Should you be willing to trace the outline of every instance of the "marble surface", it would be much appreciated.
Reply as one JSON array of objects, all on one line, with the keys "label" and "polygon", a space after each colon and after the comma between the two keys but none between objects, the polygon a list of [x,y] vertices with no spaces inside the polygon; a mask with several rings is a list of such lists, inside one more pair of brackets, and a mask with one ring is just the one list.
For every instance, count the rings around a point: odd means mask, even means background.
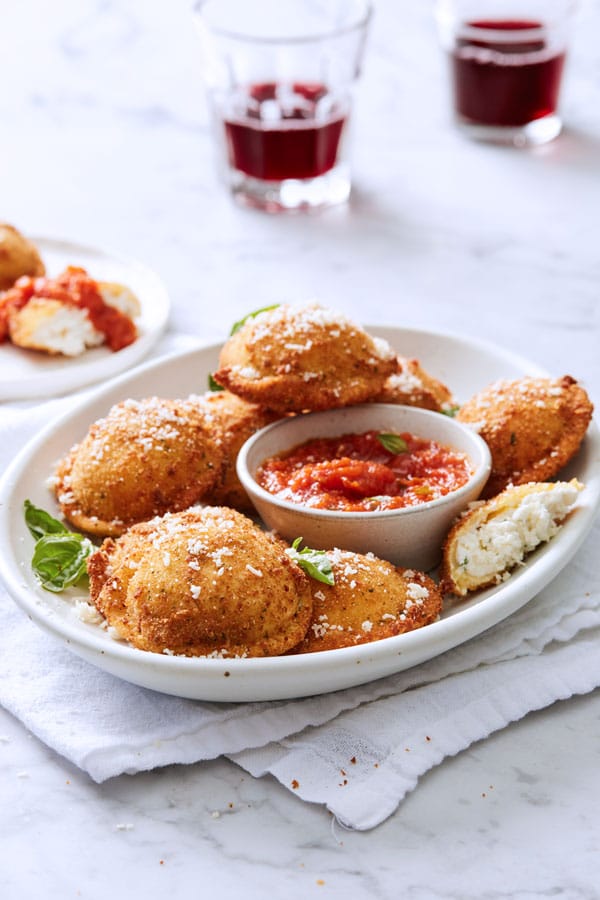
[{"label": "marble surface", "polygon": [[[600,107],[598,103],[600,2],[581,0],[563,92],[564,134],[554,143],[538,150],[517,151],[468,143],[450,121],[445,66],[437,46],[429,3],[379,0],[356,111],[355,186],[350,205],[316,216],[271,217],[234,206],[216,179],[190,2],[127,0],[23,0],[4,9],[1,62],[0,217],[28,232],[112,247],[150,263],[163,275],[173,299],[172,330],[217,339],[247,310],[273,302],[317,297],[364,321],[462,332],[510,347],[552,371],[576,375],[600,403],[598,210],[600,206]],[[2,774],[0,833],[0,894],[4,900],[47,898],[187,895],[393,898],[600,897],[598,800],[599,692],[537,712],[429,772],[390,820],[367,834],[343,831],[319,806],[309,806],[269,779],[255,780],[225,760],[94,783],[27,734],[19,722],[0,710],[0,767]]]}]

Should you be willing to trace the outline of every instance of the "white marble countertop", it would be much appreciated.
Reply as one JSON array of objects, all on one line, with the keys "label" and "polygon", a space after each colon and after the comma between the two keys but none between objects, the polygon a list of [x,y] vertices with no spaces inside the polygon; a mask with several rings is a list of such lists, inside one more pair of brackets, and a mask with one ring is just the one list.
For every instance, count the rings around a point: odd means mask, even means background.
[{"label": "white marble countertop", "polygon": [[[468,143],[450,123],[444,62],[437,47],[429,3],[379,0],[360,92],[356,121],[355,186],[351,205],[316,216],[271,217],[234,206],[215,178],[195,37],[187,1],[22,0],[3,11],[3,48],[1,61],[0,217],[27,232],[112,247],[146,261],[162,273],[173,299],[172,330],[218,339],[241,314],[268,303],[317,297],[363,321],[446,330],[493,340],[558,373],[574,374],[600,403],[598,210],[600,206],[599,1],[582,0],[562,99],[566,130],[556,142],[538,150],[517,151]],[[5,900],[76,898],[191,896],[411,898],[600,897],[598,786],[600,695],[597,691],[533,714],[430,771],[389,820],[369,833],[344,832],[324,809],[303,803],[271,779],[256,780],[225,760],[120,777],[98,785],[33,738],[6,711],[0,711],[0,764],[2,776],[0,831],[0,896]]]}]

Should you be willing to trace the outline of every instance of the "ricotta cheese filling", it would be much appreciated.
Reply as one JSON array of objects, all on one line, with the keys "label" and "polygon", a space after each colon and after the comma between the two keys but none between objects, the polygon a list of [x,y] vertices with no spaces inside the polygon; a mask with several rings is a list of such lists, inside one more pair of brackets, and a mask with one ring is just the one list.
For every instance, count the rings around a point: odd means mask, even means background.
[{"label": "ricotta cheese filling", "polygon": [[466,529],[456,543],[456,564],[463,567],[466,577],[481,580],[486,580],[496,575],[500,576],[523,561],[524,557],[542,543],[549,541],[560,529],[562,521],[574,503],[577,496],[577,488],[567,483],[558,485],[551,490],[528,495],[516,506],[491,517],[473,529]]}]

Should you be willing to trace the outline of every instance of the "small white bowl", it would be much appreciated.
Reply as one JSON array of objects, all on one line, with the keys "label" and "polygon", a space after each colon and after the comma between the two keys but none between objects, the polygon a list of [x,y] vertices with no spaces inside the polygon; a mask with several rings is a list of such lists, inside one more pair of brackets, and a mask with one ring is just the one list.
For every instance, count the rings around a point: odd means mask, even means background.
[{"label": "small white bowl", "polygon": [[[440,562],[442,544],[454,518],[472,501],[478,498],[489,476],[491,465],[490,451],[482,438],[471,429],[443,414],[408,406],[372,403],[281,419],[257,432],[241,448],[237,461],[238,476],[265,524],[290,542],[301,536],[304,545],[317,549],[339,548],[361,553],[370,552],[397,565],[428,571]],[[441,498],[415,506],[400,509],[362,512],[343,512],[311,508],[278,498],[260,486],[255,477],[258,468],[268,458],[280,455],[309,440],[370,431],[389,433],[408,432],[467,454],[472,463],[473,475],[465,485]]]}]

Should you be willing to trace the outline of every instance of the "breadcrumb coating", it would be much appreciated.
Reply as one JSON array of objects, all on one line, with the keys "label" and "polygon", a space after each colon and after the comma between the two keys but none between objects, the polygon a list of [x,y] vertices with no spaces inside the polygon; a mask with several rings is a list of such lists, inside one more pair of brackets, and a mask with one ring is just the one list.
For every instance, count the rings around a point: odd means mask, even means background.
[{"label": "breadcrumb coating", "polygon": [[399,371],[389,376],[385,383],[382,392],[375,398],[378,402],[402,404],[442,412],[451,409],[455,404],[452,393],[448,387],[425,370],[417,359],[398,356]]},{"label": "breadcrumb coating", "polygon": [[13,226],[6,223],[0,223],[0,290],[5,290],[12,286],[17,279],[23,275],[40,276],[45,274],[45,266],[35,245]]},{"label": "breadcrumb coating", "polygon": [[170,511],[182,510],[201,500],[220,480],[223,466],[223,448],[213,429],[198,405],[188,400],[173,400],[151,397],[141,400],[126,400],[112,407],[106,416],[94,423],[81,443],[75,446],[58,465],[53,487],[63,514],[73,525],[90,533],[105,536],[119,536],[131,525]]},{"label": "breadcrumb coating", "polygon": [[404,633],[426,625],[438,618],[442,607],[442,597],[436,583],[427,574],[411,569],[396,568],[389,562],[377,558],[371,554],[364,555],[336,549],[326,552],[330,560],[335,581],[332,586],[312,580],[313,614],[305,639],[291,652],[306,653],[352,646]]},{"label": "breadcrumb coating", "polygon": [[205,502],[215,505],[229,506],[242,511],[253,511],[253,505],[236,474],[236,462],[238,453],[245,441],[260,429],[275,420],[278,416],[258,405],[244,400],[228,391],[224,390],[190,397],[191,402],[197,402],[222,446],[224,454],[224,468],[221,480],[215,486],[204,498]]},{"label": "breadcrumb coating", "polygon": [[132,527],[118,540],[110,538],[88,560],[92,601],[118,635],[140,649],[165,654],[230,658],[282,655],[303,638],[310,620],[312,601],[308,578],[286,553],[284,544],[268,535],[241,513],[222,507],[196,507],[179,513],[169,514]]},{"label": "breadcrumb coating", "polygon": [[578,493],[584,488],[575,478],[568,482],[533,483],[510,487],[491,499],[475,503],[453,526],[444,544],[442,565],[440,571],[440,587],[443,592],[463,596],[470,592],[500,583],[538,546],[554,537],[576,502]]},{"label": "breadcrumb coating", "polygon": [[373,400],[382,389],[387,377],[397,371],[398,365],[395,354],[385,341],[370,336],[360,327],[341,314],[312,303],[299,306],[284,305],[261,313],[247,321],[224,345],[214,377],[217,382],[242,398],[281,413],[319,410],[346,406]]},{"label": "breadcrumb coating", "polygon": [[559,378],[543,378],[525,377],[513,380],[499,380],[478,393],[460,408],[456,419],[473,427],[488,444],[492,458],[492,472],[483,493],[484,498],[493,496],[511,484],[516,485],[550,480],[571,460],[581,445],[593,413],[593,406],[585,390],[569,374]]}]

